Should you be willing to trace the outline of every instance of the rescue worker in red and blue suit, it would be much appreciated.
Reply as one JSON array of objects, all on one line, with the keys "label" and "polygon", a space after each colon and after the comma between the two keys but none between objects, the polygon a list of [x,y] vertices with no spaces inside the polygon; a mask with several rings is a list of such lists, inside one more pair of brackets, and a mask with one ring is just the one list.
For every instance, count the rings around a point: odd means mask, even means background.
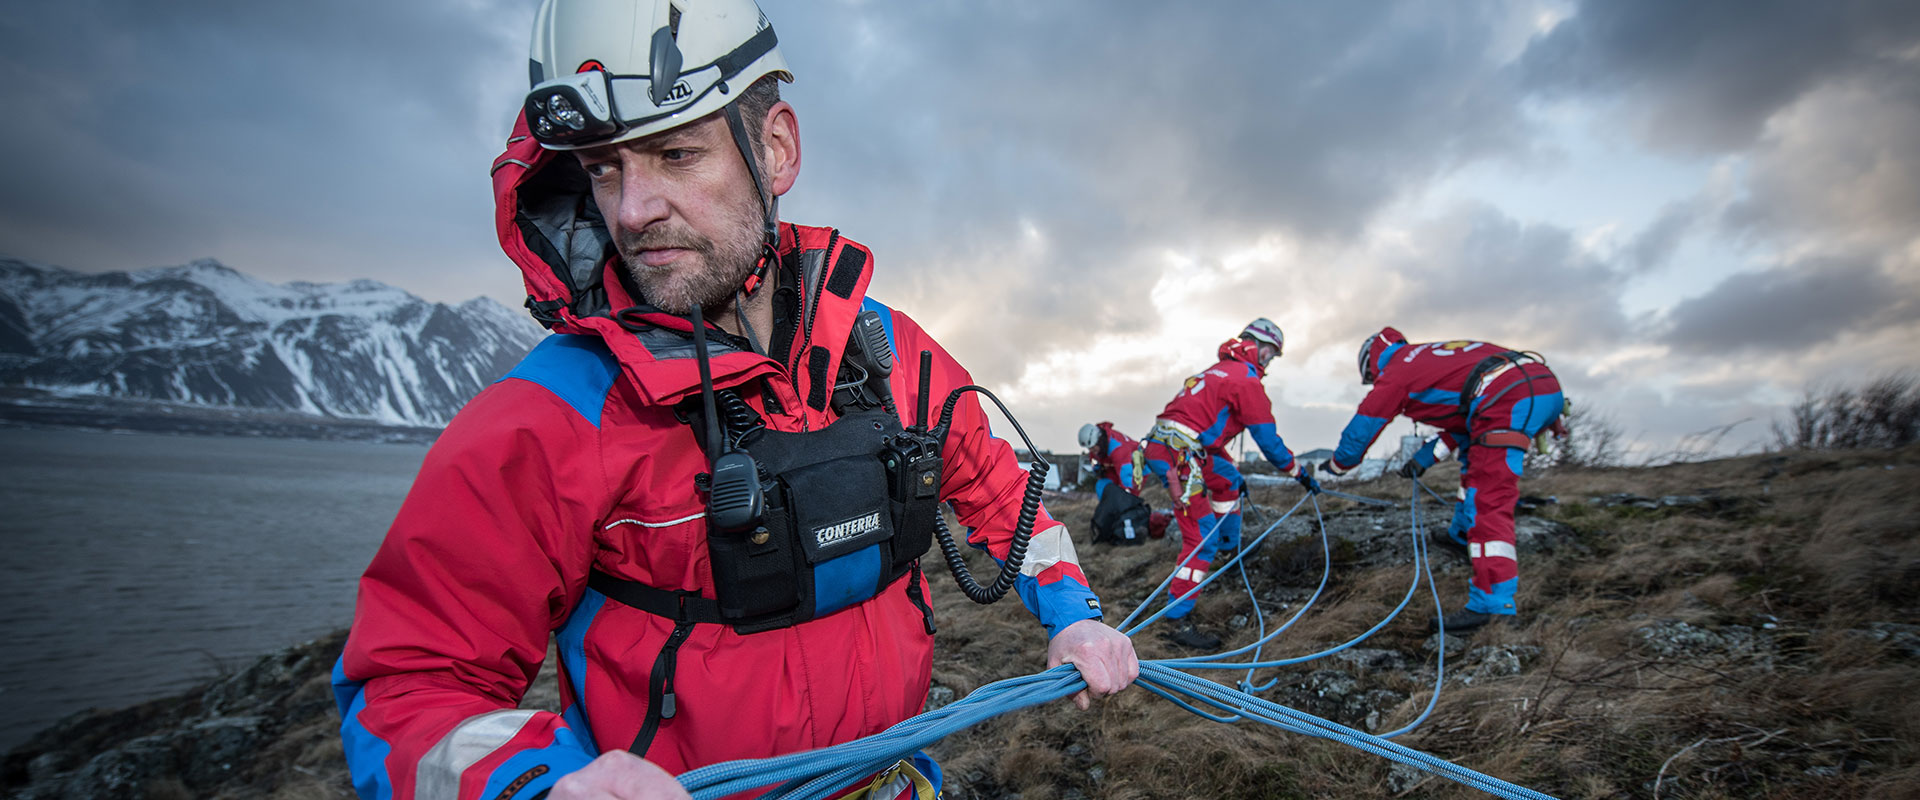
[{"label": "rescue worker in red and blue suit", "polygon": [[[1165,484],[1174,503],[1175,521],[1181,533],[1180,561],[1169,587],[1169,619],[1184,620],[1195,606],[1195,597],[1180,598],[1204,579],[1217,551],[1239,549],[1241,528],[1240,501],[1246,485],[1226,447],[1243,430],[1249,433],[1265,458],[1282,474],[1293,477],[1311,492],[1319,489],[1309,470],[1302,468],[1277,432],[1271,404],[1261,381],[1269,362],[1283,353],[1284,337],[1278,326],[1263,317],[1249,324],[1238,337],[1222,343],[1217,350],[1218,363],[1187,380],[1158,417],[1145,445],[1147,466]],[[1220,639],[1185,623],[1168,635],[1176,643],[1197,649],[1217,649]]]},{"label": "rescue worker in red and blue suit", "polygon": [[1357,358],[1361,382],[1372,387],[1343,431],[1338,448],[1321,469],[1336,476],[1357,467],[1388,422],[1399,415],[1440,429],[1440,434],[1417,453],[1402,473],[1412,477],[1452,451],[1461,461],[1463,497],[1448,537],[1467,550],[1473,568],[1465,610],[1444,617],[1447,630],[1464,632],[1483,626],[1498,616],[1516,615],[1517,559],[1514,531],[1514,513],[1525,456],[1535,437],[1556,425],[1566,403],[1559,382],[1542,357],[1482,341],[1462,340],[1410,344],[1398,330],[1388,326],[1363,342]]},{"label": "rescue worker in red and blue suit", "polygon": [[[874,735],[922,711],[929,687],[935,625],[918,560],[928,536],[888,523],[887,511],[797,528],[796,512],[856,502],[887,509],[888,483],[870,455],[781,469],[813,479],[820,495],[766,487],[796,511],[733,534],[715,521],[742,508],[707,490],[721,471],[693,421],[705,400],[724,410],[723,437],[745,432],[763,442],[822,442],[831,423],[857,412],[878,432],[971,381],[967,371],[907,315],[866,295],[876,266],[872,252],[833,229],[780,223],[774,199],[791,189],[801,162],[797,119],[776,84],[791,79],[765,15],[749,0],[548,0],[536,14],[531,92],[493,173],[499,241],[524,274],[530,311],[554,331],[503,378],[472,399],[440,436],[360,584],[353,626],[333,677],[351,779],[362,798],[688,798],[672,775],[720,761],[772,757]],[[1016,587],[1049,636],[1047,664],[1073,663],[1089,684],[1076,703],[1124,689],[1139,671],[1130,641],[1106,625],[1064,527],[1041,510]],[[1008,444],[992,435],[974,394],[956,405],[937,469],[922,476],[959,518],[972,545],[1006,559],[1026,481]],[[875,776],[860,798],[930,797],[939,791],[939,768],[920,754]],[[560,712],[518,707],[552,643],[559,658]],[[858,369],[857,337],[883,335],[900,356],[889,373]],[[898,405],[841,404],[839,387],[885,388]],[[729,616],[729,600],[795,599],[761,616]],[[887,441],[855,424],[834,429],[861,448]],[[753,562],[753,547],[781,547],[790,558]],[[765,580],[728,578],[744,568],[770,568]]]},{"label": "rescue worker in red and blue suit", "polygon": [[1146,468],[1144,451],[1139,441],[1114,428],[1111,422],[1104,421],[1083,425],[1079,432],[1079,440],[1096,471],[1095,498],[1099,499],[1110,486],[1117,486],[1137,497],[1140,493]]}]

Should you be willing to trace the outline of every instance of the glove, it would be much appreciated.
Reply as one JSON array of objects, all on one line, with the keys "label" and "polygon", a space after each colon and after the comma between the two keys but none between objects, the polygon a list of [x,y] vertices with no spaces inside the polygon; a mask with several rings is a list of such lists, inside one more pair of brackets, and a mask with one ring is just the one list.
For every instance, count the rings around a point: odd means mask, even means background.
[{"label": "glove", "polygon": [[1345,470],[1339,469],[1333,461],[1330,459],[1322,462],[1319,466],[1319,471],[1328,475],[1337,477],[1345,474]]},{"label": "glove", "polygon": [[1417,479],[1423,475],[1427,468],[1425,465],[1421,464],[1417,458],[1410,458],[1398,468],[1398,474],[1402,477],[1412,479]]},{"label": "glove", "polygon": [[1305,490],[1312,494],[1318,494],[1321,490],[1319,483],[1313,476],[1313,466],[1307,463],[1303,463],[1296,466],[1294,478]]}]

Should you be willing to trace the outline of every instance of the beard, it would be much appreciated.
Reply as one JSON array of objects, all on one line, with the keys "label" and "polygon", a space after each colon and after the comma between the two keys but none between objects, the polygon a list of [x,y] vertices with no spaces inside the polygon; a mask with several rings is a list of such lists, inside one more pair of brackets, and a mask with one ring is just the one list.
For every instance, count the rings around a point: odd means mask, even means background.
[{"label": "beard", "polygon": [[[760,210],[750,202],[723,211],[721,228],[728,233],[721,241],[706,237],[685,226],[654,225],[641,232],[622,236],[617,240],[622,262],[641,290],[646,302],[670,314],[688,315],[696,304],[704,309],[720,305],[735,295],[757,264],[761,251]],[[682,249],[692,252],[692,257],[667,266],[650,266],[637,257],[643,250]]]}]

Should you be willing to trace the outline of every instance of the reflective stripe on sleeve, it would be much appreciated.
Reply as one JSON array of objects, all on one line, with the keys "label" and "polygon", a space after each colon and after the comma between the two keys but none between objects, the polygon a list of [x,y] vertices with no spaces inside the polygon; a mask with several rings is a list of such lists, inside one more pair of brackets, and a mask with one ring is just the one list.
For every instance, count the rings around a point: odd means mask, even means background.
[{"label": "reflective stripe on sleeve", "polygon": [[1471,558],[1503,558],[1517,561],[1517,551],[1513,543],[1495,541],[1483,543],[1472,543],[1469,546]]},{"label": "reflective stripe on sleeve", "polygon": [[538,711],[529,709],[517,709],[491,712],[472,717],[459,724],[435,745],[418,763],[414,796],[420,800],[437,800],[441,798],[458,798],[461,776],[475,764],[511,740]]},{"label": "reflective stripe on sleeve", "polygon": [[1079,566],[1076,550],[1064,524],[1057,524],[1047,530],[1035,533],[1031,536],[1025,560],[1021,568],[1021,574],[1037,578],[1046,569],[1058,563],[1067,563]]}]

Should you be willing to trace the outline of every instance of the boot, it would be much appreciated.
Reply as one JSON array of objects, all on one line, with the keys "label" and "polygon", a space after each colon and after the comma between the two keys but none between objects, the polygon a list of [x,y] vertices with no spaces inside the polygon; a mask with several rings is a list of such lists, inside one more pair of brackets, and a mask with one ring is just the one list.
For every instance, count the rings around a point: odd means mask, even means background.
[{"label": "boot", "polygon": [[[1450,635],[1455,634],[1468,634],[1493,622],[1496,617],[1493,615],[1464,609],[1445,616],[1444,620],[1446,632]],[[1430,631],[1438,632],[1439,626],[1434,622],[1429,622]]]},{"label": "boot", "polygon": [[1163,638],[1177,645],[1192,649],[1207,651],[1218,651],[1221,647],[1222,641],[1219,637],[1200,631],[1193,624],[1189,623],[1167,633],[1163,633]]}]

